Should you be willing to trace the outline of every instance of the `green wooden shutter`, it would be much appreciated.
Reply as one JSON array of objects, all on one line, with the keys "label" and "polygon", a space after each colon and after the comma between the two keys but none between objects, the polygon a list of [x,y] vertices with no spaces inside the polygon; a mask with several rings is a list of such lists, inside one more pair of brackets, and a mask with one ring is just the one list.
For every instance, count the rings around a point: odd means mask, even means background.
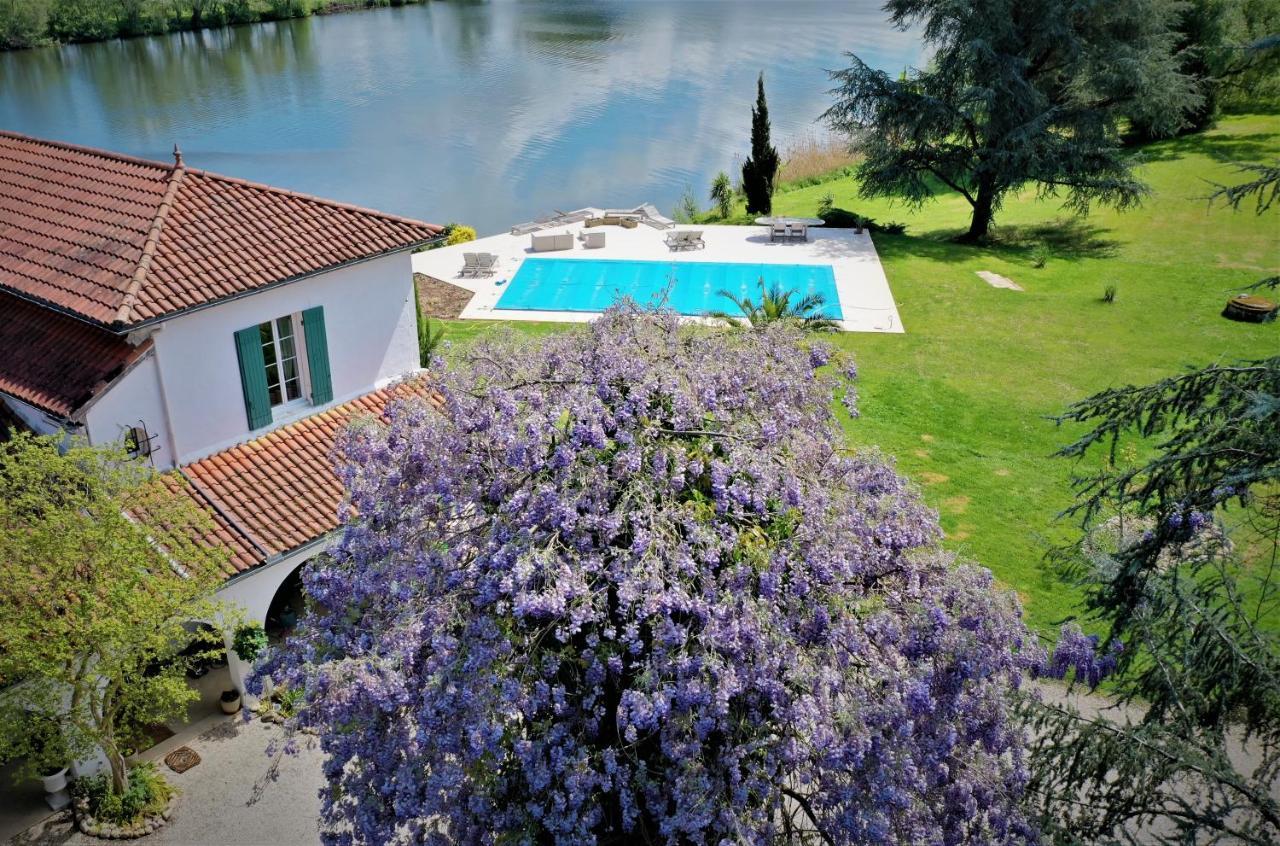
[{"label": "green wooden shutter", "polygon": [[311,402],[316,405],[325,404],[333,399],[331,372],[328,353],[323,307],[315,307],[302,312],[304,333],[311,388]]},{"label": "green wooden shutter", "polygon": [[255,325],[234,333],[249,428],[255,430],[270,424],[272,420],[271,407],[266,378],[261,336],[259,327]]}]

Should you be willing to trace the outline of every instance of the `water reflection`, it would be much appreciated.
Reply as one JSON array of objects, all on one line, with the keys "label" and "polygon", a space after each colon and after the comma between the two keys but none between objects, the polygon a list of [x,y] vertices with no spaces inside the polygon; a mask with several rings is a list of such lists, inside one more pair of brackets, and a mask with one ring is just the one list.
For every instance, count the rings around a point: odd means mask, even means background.
[{"label": "water reflection", "polygon": [[919,47],[913,36],[886,27],[878,2],[731,2],[720,0],[586,2],[582,0],[495,1],[450,2],[0,56],[0,127],[160,158],[178,141],[191,164],[434,220],[461,220],[490,232],[556,208],[652,201],[669,210],[688,184],[701,197],[711,176],[746,147],[755,74],[765,70],[776,136],[806,132],[828,103],[826,69],[842,65],[842,51],[853,50],[890,71],[918,61]]}]

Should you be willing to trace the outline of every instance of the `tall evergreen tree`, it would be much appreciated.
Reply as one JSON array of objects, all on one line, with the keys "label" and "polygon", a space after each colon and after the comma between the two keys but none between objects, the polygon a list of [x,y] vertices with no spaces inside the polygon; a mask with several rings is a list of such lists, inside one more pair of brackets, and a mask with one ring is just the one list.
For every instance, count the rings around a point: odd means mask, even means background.
[{"label": "tall evergreen tree", "polygon": [[[1108,712],[1088,715],[1065,703],[1027,701],[1026,706],[1033,739],[1030,795],[1046,844],[1115,843],[1136,846],[1280,843],[1280,803],[1273,792],[1280,777],[1280,640],[1274,626],[1280,610],[1280,355],[1263,360],[1207,366],[1148,385],[1107,390],[1072,405],[1062,419],[1091,427],[1060,455],[1077,458],[1095,449],[1109,450],[1107,469],[1078,480],[1078,500],[1071,512],[1083,516],[1086,534],[1064,555],[1086,586],[1087,608],[1125,644],[1110,692],[1132,708],[1125,717]],[[1219,190],[1214,196],[1235,207],[1256,197],[1258,214],[1266,211],[1275,197],[1277,170],[1253,165],[1257,180]],[[1153,447],[1143,460],[1122,458],[1135,437]]]},{"label": "tall evergreen tree", "polygon": [[757,102],[752,112],[751,155],[743,164],[742,173],[743,190],[746,197],[746,209],[749,214],[770,214],[772,209],[772,199],[779,162],[779,155],[770,138],[770,124],[762,71],[758,78]]},{"label": "tall evergreen tree", "polygon": [[916,28],[932,49],[930,67],[895,79],[851,54],[852,67],[834,72],[836,103],[824,114],[834,127],[860,136],[866,157],[858,172],[864,197],[894,196],[918,206],[945,188],[961,194],[973,208],[967,240],[986,239],[1005,194],[1033,184],[1046,197],[1065,192],[1067,206],[1083,214],[1094,201],[1122,208],[1138,204],[1147,189],[1134,176],[1119,143],[1119,123],[1139,102],[1147,115],[1160,116],[1164,128],[1176,128],[1199,99],[1194,82],[1179,71],[1174,49],[1179,0],[1118,0],[1102,4],[1090,0],[891,0],[885,5],[895,26]]}]

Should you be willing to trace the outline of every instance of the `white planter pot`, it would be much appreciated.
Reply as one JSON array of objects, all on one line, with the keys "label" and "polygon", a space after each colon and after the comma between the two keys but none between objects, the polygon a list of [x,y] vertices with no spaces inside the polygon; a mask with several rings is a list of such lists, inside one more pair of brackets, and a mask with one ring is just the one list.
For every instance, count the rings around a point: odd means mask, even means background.
[{"label": "white planter pot", "polygon": [[67,768],[63,768],[52,775],[42,777],[43,787],[46,793],[53,794],[63,790],[67,785]]}]

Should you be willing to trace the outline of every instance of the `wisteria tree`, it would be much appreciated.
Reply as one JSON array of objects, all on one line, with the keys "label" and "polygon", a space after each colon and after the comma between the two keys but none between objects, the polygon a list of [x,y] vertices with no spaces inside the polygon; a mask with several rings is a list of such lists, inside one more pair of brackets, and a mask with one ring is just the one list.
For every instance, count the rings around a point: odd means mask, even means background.
[{"label": "wisteria tree", "polygon": [[331,557],[307,570],[311,608],[291,646],[270,657],[260,672],[306,693],[296,723],[318,730],[327,755],[324,818],[330,843],[1013,843],[1031,835],[1018,807],[1027,777],[1023,734],[1010,715],[1014,689],[1037,654],[1011,597],[996,590],[987,571],[958,564],[939,551],[937,518],[878,454],[846,449],[830,405],[836,391],[852,406],[851,368],[791,326],[729,333],[679,328],[675,315],[620,307],[589,326],[531,343],[507,339],[478,344],[439,376],[442,408],[407,402],[352,430],[341,444],[341,475],[350,495],[344,536]]}]

